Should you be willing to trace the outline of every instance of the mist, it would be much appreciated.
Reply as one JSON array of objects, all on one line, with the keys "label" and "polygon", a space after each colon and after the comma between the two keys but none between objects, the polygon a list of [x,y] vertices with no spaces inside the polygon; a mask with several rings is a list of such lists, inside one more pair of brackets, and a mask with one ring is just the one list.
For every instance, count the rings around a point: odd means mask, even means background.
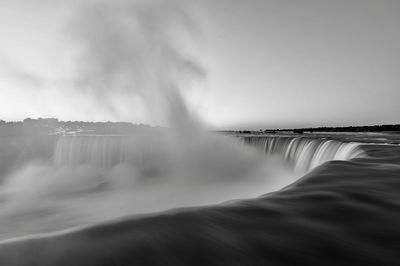
[{"label": "mist", "polygon": [[[256,196],[281,188],[294,180],[294,174],[284,167],[283,162],[271,158],[267,159],[259,152],[247,147],[238,139],[206,132],[201,128],[204,124],[186,103],[182,94],[207,77],[206,73],[196,56],[195,49],[198,45],[200,32],[187,7],[178,1],[103,1],[73,2],[74,13],[65,33],[76,42],[79,51],[76,62],[76,74],[66,81],[77,94],[88,95],[96,101],[100,110],[105,110],[115,117],[119,117],[123,106],[133,106],[137,104],[143,106],[152,121],[168,127],[162,134],[155,134],[144,138],[136,137],[124,138],[118,146],[107,149],[109,140],[117,136],[108,136],[98,142],[91,141],[95,136],[60,138],[55,147],[51,160],[32,160],[19,166],[7,176],[1,190],[1,196],[4,206],[0,216],[5,221],[0,234],[4,237],[64,229],[69,227],[95,223],[129,215],[156,212],[172,208],[215,204],[230,200]],[[115,164],[108,164],[103,161],[112,150],[124,151],[125,157]]]},{"label": "mist", "polygon": [[181,90],[190,90],[193,83],[205,78],[205,71],[195,58],[196,40],[199,31],[187,10],[179,1],[126,1],[121,0],[111,3],[104,1],[87,1],[80,5],[68,28],[69,33],[81,51],[77,64],[78,73],[74,85],[77,90],[87,92],[98,100],[100,108],[104,107],[118,117],[118,109],[122,101],[128,104],[134,104],[134,99],[138,98],[143,105],[151,121],[157,124],[169,125],[174,128],[182,127],[184,123],[192,123],[194,119],[188,107],[184,102]]}]

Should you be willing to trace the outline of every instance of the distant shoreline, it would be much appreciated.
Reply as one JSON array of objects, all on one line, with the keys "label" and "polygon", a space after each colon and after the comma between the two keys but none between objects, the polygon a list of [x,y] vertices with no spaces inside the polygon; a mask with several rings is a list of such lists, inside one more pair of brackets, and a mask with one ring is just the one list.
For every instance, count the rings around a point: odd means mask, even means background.
[{"label": "distant shoreline", "polygon": [[[56,118],[41,118],[35,119],[27,118],[22,121],[10,121],[0,120],[0,127],[7,126],[15,127],[44,128],[48,130],[57,128],[59,129],[76,130],[99,131],[105,131],[109,132],[118,131],[118,132],[125,131],[138,131],[142,132],[156,129],[159,130],[165,127],[154,126],[143,124],[135,124],[128,122],[109,122],[111,121],[104,122],[82,121],[61,121]],[[246,129],[242,130],[215,130],[218,132],[249,134],[265,134],[288,133],[302,134],[303,133],[369,133],[373,132],[375,133],[400,134],[400,124],[385,124],[383,125],[359,126],[320,127],[314,127],[300,128],[268,129],[250,130]]]},{"label": "distant shoreline", "polygon": [[249,134],[255,134],[260,133],[264,134],[266,133],[270,134],[281,133],[296,133],[300,134],[305,133],[368,133],[372,132],[377,133],[396,133],[400,134],[400,124],[389,124],[385,125],[361,126],[332,127],[326,127],[304,128],[277,129],[243,130],[227,130],[221,132],[231,132]]}]

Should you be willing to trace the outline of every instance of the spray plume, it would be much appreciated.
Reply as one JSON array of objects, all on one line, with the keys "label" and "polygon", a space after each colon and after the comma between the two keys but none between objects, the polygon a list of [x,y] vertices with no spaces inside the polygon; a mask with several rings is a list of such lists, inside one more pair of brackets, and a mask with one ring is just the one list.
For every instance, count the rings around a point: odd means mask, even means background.
[{"label": "spray plume", "polygon": [[[23,223],[17,228],[26,228],[26,232],[19,230],[19,234],[61,229],[74,225],[99,222],[128,214],[159,211],[175,207],[210,204],[236,198],[256,196],[288,184],[288,178],[282,178],[283,169],[276,165],[266,164],[264,158],[254,151],[241,146],[237,140],[223,136],[201,132],[198,120],[185,103],[181,90],[188,89],[195,81],[205,77],[205,72],[197,62],[192,52],[197,34],[197,27],[182,4],[175,1],[132,1],[118,0],[112,1],[98,0],[94,1],[75,2],[76,13],[68,31],[79,45],[81,53],[77,66],[78,74],[73,82],[78,91],[92,95],[105,107],[117,116],[121,100],[131,103],[140,98],[154,122],[168,124],[172,130],[169,135],[143,139],[123,140],[119,146],[110,146],[109,136],[102,139],[78,138],[60,139],[56,146],[52,163],[29,163],[10,175],[0,194],[8,204],[0,213],[0,218],[5,221],[0,236],[15,234],[16,223]],[[107,147],[118,152],[129,147],[130,159],[110,167],[87,164],[70,164],[82,157],[82,162],[98,162],[107,157]],[[143,161],[143,153],[147,159]]]},{"label": "spray plume", "polygon": [[193,40],[198,31],[187,11],[177,1],[130,1],[119,0],[115,1],[90,1],[80,5],[78,13],[71,25],[71,32],[80,45],[82,52],[82,56],[79,61],[77,82],[78,88],[86,90],[92,94],[113,112],[117,114],[117,107],[113,97],[118,94],[127,97],[138,97],[143,101],[152,121],[181,129],[187,126],[191,127],[194,121],[184,101],[180,90],[190,87],[191,83],[205,76],[203,69],[189,52],[195,46]]}]

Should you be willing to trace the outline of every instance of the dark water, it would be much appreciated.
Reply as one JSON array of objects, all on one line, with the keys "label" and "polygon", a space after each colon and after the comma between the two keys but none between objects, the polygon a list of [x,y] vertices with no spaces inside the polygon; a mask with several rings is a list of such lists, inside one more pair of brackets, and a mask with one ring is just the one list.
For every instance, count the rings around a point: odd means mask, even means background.
[{"label": "dark water", "polygon": [[281,190],[267,194],[257,198],[204,207],[179,209],[152,215],[133,216],[112,222],[63,233],[52,235],[5,241],[0,247],[0,265],[7,265],[398,265],[400,261],[400,167],[400,147],[395,145],[365,145],[361,146],[366,155],[361,158],[354,158],[348,161],[331,161],[317,167],[295,182]]}]

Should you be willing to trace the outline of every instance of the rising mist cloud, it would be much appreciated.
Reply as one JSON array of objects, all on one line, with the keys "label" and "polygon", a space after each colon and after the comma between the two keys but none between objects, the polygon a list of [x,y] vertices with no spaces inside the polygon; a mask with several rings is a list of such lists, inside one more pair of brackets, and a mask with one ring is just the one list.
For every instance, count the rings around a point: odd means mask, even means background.
[{"label": "rising mist cloud", "polygon": [[78,90],[89,92],[96,97],[100,106],[106,108],[118,117],[118,105],[123,101],[133,105],[135,98],[139,98],[143,103],[151,119],[157,123],[175,125],[183,120],[189,120],[190,112],[183,99],[181,90],[188,89],[193,81],[205,77],[205,72],[190,50],[193,50],[193,40],[197,33],[196,25],[185,7],[177,1],[128,1],[121,0],[112,2],[104,1],[86,1],[78,5],[77,12],[69,26],[68,30],[80,49],[80,54],[77,64],[77,73],[74,85]]}]

